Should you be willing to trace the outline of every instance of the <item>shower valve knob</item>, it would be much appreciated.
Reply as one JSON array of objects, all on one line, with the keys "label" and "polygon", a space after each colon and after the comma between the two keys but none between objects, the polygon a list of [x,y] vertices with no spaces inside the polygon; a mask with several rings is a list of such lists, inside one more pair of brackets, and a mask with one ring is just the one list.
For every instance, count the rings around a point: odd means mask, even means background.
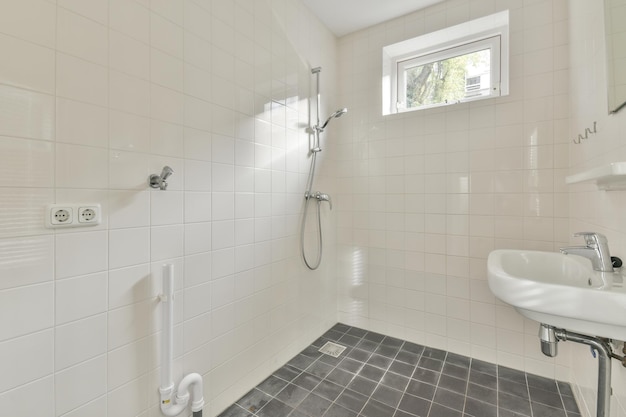
[{"label": "shower valve knob", "polygon": [[322,193],[318,192],[315,196],[318,201],[319,202],[326,201],[329,203],[331,211],[332,209],[332,201],[331,197],[327,194]]},{"label": "shower valve knob", "polygon": [[149,186],[156,189],[165,190],[167,189],[168,184],[166,180],[174,172],[173,169],[168,166],[164,166],[162,170],[161,174],[153,174],[149,176],[148,181]]}]

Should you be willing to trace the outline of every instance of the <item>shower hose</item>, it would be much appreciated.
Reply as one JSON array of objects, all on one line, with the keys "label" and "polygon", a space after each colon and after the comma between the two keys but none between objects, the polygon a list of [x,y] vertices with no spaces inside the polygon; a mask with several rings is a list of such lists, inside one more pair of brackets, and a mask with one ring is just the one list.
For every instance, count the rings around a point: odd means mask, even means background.
[{"label": "shower hose", "polygon": [[[305,264],[310,270],[316,270],[320,265],[322,257],[322,231],[320,207],[321,205],[321,200],[317,199],[312,193],[312,185],[315,171],[317,152],[313,152],[312,155],[311,165],[307,185],[307,190],[305,194],[305,203],[303,213],[300,237],[301,237],[301,245],[302,257]],[[310,262],[306,255],[305,246],[305,238],[306,222],[308,213],[309,201],[313,198],[317,204],[317,208],[318,240],[318,255],[315,262]]]}]

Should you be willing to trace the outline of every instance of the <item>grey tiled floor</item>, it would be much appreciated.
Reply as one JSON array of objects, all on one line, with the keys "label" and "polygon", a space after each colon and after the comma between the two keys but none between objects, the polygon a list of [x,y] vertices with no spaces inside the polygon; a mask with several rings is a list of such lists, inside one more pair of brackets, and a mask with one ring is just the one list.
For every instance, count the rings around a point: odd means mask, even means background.
[{"label": "grey tiled floor", "polygon": [[[299,354],[226,410],[218,417],[416,417],[581,417],[569,384],[544,378],[448,352],[419,345],[341,324],[337,324]],[[320,353],[318,349],[329,340],[348,347],[337,359]]]}]

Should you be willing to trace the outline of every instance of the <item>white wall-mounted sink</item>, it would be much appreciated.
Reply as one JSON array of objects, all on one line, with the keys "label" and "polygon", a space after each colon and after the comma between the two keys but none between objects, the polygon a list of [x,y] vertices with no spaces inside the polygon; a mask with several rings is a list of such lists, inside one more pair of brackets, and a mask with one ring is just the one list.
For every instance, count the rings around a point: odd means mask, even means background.
[{"label": "white wall-mounted sink", "polygon": [[488,279],[489,287],[496,297],[516,308],[522,315],[539,322],[575,332],[626,341],[626,292],[621,274],[594,271],[589,260],[579,256],[548,252],[517,250],[495,250],[488,256]]}]

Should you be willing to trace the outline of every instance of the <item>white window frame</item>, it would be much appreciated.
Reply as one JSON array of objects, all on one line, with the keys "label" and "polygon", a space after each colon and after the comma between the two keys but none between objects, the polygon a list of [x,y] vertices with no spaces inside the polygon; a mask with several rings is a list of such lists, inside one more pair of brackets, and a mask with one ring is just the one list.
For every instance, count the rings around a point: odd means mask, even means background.
[{"label": "white window frame", "polygon": [[[450,27],[415,38],[384,47],[383,51],[382,114],[386,115],[435,107],[508,95],[509,88],[509,15],[508,10]],[[491,85],[490,94],[486,95],[462,99],[453,103],[443,103],[406,109],[400,104],[406,101],[406,92],[400,92],[404,75],[404,69],[415,66],[438,61],[488,48],[491,50]]]}]

